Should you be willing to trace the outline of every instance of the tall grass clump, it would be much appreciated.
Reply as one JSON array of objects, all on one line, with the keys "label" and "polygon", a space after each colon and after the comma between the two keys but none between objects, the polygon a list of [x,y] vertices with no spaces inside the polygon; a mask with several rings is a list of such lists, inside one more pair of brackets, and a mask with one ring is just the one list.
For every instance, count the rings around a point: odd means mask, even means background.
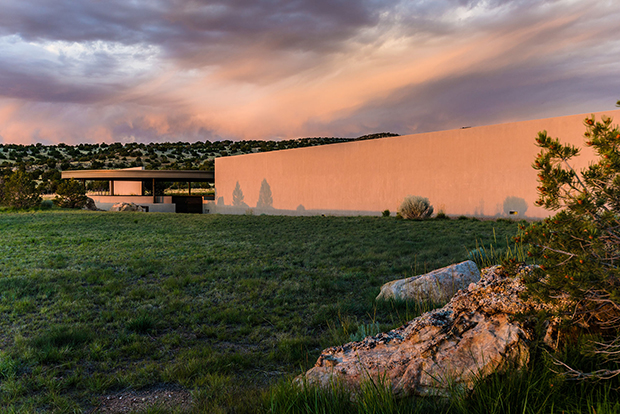
[{"label": "tall grass clump", "polygon": [[284,380],[272,388],[268,394],[266,403],[269,413],[274,414],[286,413],[288,414],[315,413],[319,414],[338,413],[352,413],[354,409],[351,399],[351,395],[343,383],[338,381],[331,381],[328,387],[322,387],[305,383],[301,384],[288,380]]},{"label": "tall grass clump", "polygon": [[373,322],[369,324],[362,324],[358,326],[358,330],[355,334],[351,333],[349,338],[351,342],[361,341],[365,338],[369,336],[375,336],[381,332],[379,323]]},{"label": "tall grass clump", "polygon": [[416,196],[408,195],[403,201],[399,207],[398,212],[400,216],[406,219],[423,219],[428,218],[432,215],[433,211],[433,207],[430,203],[428,199],[420,196]]},{"label": "tall grass clump", "polygon": [[271,414],[329,414],[333,413],[346,414],[413,414],[420,413],[429,414],[445,412],[446,404],[441,399],[433,398],[397,398],[392,391],[390,383],[385,377],[364,380],[358,389],[354,390],[349,388],[341,381],[333,379],[325,387],[314,384],[294,382],[289,380],[283,381],[272,387],[265,400],[265,411]]},{"label": "tall grass clump", "polygon": [[510,241],[506,235],[506,247],[498,247],[497,239],[495,229],[493,229],[493,242],[486,247],[485,245],[476,243],[477,247],[468,252],[468,259],[474,261],[478,267],[480,269],[496,265],[500,265],[509,262],[517,262],[521,263],[528,262],[533,262],[528,257],[527,253],[523,246],[523,243],[519,241],[515,241],[511,247]]}]

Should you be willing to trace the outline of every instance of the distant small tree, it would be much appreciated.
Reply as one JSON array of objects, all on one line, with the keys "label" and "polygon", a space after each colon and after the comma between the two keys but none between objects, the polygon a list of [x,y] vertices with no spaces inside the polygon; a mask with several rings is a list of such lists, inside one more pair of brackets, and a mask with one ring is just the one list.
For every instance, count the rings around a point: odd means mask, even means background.
[{"label": "distant small tree", "polygon": [[61,177],[61,173],[59,170],[51,169],[46,171],[41,174],[41,183],[37,186],[38,191],[42,194],[50,194],[55,193],[58,186],[62,181]]},{"label": "distant small tree", "polygon": [[85,193],[86,191],[84,187],[80,182],[73,179],[65,180],[59,184],[56,190],[57,197],[55,199],[55,204],[62,208],[81,208],[85,206],[88,200],[88,198]]},{"label": "distant small tree", "polygon": [[41,200],[40,194],[36,187],[35,183],[24,170],[17,170],[7,177],[5,177],[2,194],[2,203],[9,207],[19,209],[26,209],[38,206]]}]

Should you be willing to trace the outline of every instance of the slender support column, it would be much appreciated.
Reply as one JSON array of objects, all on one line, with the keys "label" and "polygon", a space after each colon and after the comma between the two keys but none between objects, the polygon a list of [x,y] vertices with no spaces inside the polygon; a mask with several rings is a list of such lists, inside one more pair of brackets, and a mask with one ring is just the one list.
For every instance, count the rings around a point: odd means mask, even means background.
[{"label": "slender support column", "polygon": [[188,182],[188,193],[189,191],[188,195],[191,195],[191,182]]}]

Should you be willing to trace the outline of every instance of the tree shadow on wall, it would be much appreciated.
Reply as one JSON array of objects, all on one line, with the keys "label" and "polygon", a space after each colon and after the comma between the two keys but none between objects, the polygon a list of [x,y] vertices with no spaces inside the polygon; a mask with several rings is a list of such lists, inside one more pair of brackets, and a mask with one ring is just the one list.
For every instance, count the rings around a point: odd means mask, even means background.
[{"label": "tree shadow on wall", "polygon": [[241,189],[239,182],[237,180],[235,188],[233,191],[232,196],[232,205],[235,207],[249,207],[244,201],[244,195],[242,190]]},{"label": "tree shadow on wall", "polygon": [[261,186],[259,192],[259,196],[258,201],[256,207],[260,209],[273,209],[273,200],[271,188],[266,179],[262,179]]},{"label": "tree shadow on wall", "polygon": [[527,203],[524,198],[510,196],[504,200],[503,205],[503,212],[505,216],[512,217],[526,218],[525,212],[529,209]]}]

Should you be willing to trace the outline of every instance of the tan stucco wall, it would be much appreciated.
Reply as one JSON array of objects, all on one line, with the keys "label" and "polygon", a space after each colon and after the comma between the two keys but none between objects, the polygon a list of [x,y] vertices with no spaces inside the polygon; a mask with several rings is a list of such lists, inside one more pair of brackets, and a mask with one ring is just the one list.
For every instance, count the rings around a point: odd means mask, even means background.
[{"label": "tan stucco wall", "polygon": [[138,195],[138,196],[142,195],[142,182],[138,181],[113,181],[113,187],[115,195]]},{"label": "tan stucco wall", "polygon": [[[255,209],[254,213],[293,214],[377,214],[386,209],[395,212],[404,197],[409,194],[428,197],[437,211],[441,209],[447,214],[495,217],[504,215],[504,204],[511,198],[521,199],[515,206],[525,203],[527,210],[520,208],[519,217],[545,217],[551,213],[534,205],[537,195],[536,172],[531,165],[538,151],[534,140],[540,130],[547,130],[549,135],[583,148],[584,119],[588,114],[577,115],[462,129],[263,153],[219,158],[215,159],[217,201],[211,211],[226,213],[241,213],[256,206],[262,181],[266,180],[271,190],[274,209]],[[232,193],[238,181],[247,206],[232,207]],[[592,150],[585,148],[575,163],[575,167],[582,168],[593,158]],[[603,113],[620,121],[620,110],[594,114],[599,118]]]}]

